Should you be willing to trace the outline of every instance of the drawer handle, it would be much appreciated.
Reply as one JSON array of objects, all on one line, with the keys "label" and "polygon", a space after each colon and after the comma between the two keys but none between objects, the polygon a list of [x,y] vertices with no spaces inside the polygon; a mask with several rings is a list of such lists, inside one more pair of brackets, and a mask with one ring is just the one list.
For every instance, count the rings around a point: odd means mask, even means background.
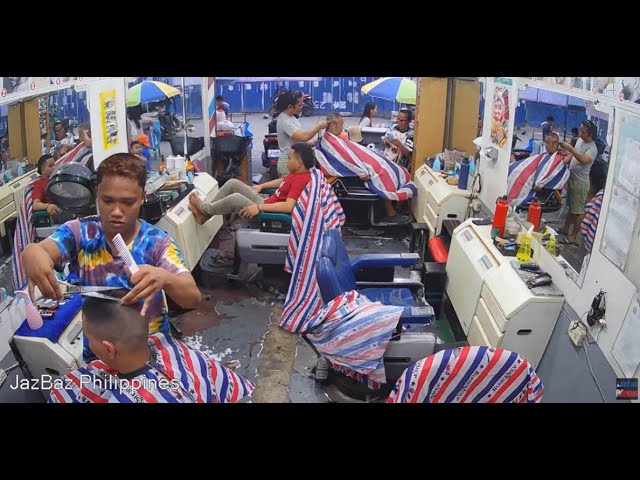
[{"label": "drawer handle", "polygon": [[532,330],[530,329],[522,329],[517,331],[517,335],[528,335],[532,333]]},{"label": "drawer handle", "polygon": [[457,214],[449,214],[448,213],[447,218],[456,218],[458,217]]}]

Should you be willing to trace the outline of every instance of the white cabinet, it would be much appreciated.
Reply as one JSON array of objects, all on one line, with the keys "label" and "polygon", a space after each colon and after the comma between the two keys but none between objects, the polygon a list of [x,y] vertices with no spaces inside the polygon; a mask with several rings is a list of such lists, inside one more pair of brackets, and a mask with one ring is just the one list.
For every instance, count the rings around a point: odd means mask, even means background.
[{"label": "white cabinet", "polygon": [[513,351],[525,357],[535,368],[540,361],[553,331],[564,301],[564,296],[542,296],[533,294],[511,264],[515,257],[505,257],[496,249],[490,237],[491,226],[476,226],[469,219],[454,230],[446,268],[448,277],[446,290],[467,339],[471,345],[487,345]]},{"label": "white cabinet", "polygon": [[459,225],[454,231],[448,255],[448,260],[446,265],[447,279],[446,291],[453,305],[465,335],[468,335],[486,274],[501,264],[504,258],[494,246],[485,242],[484,237],[490,233],[490,226],[476,226],[469,220]]},{"label": "white cabinet", "polygon": [[[528,360],[534,368],[538,365],[543,355],[560,313],[564,300],[564,296],[544,296],[534,295],[510,264],[506,263],[486,275],[473,319],[468,339],[470,345],[488,345],[516,352]],[[481,333],[472,335],[471,330]]]},{"label": "white cabinet", "polygon": [[460,189],[455,185],[449,185],[440,173],[434,171],[424,164],[416,172],[414,179],[418,192],[417,196],[412,201],[412,210],[417,222],[426,223],[430,231],[430,238],[440,234],[443,221],[449,219],[455,219],[463,221],[466,215],[471,192],[467,189]]},{"label": "white cabinet", "polygon": [[[176,243],[180,248],[189,270],[193,271],[205,251],[222,225],[224,219],[219,215],[214,217],[203,225],[199,225],[194,216],[188,208],[189,200],[187,195],[175,205],[157,222],[156,226],[167,233]],[[194,190],[203,201],[211,202],[219,189],[217,181],[207,173],[200,172],[194,179]]]}]

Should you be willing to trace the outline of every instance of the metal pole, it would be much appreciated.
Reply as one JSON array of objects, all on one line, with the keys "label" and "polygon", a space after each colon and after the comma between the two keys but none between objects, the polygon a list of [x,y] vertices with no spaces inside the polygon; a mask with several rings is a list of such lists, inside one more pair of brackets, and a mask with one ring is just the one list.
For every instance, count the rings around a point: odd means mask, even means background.
[{"label": "metal pole", "polygon": [[182,95],[182,106],[183,120],[184,142],[184,154],[186,158],[188,152],[187,147],[188,144],[187,139],[187,130],[186,126],[187,122],[186,113],[186,107],[185,88],[184,77],[181,77]]}]

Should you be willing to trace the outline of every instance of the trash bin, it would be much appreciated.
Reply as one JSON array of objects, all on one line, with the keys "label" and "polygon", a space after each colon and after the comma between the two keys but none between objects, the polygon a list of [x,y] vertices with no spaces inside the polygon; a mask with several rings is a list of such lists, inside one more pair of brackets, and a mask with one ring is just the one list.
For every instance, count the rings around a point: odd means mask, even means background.
[{"label": "trash bin", "polygon": [[13,250],[13,243],[17,220],[17,217],[11,217],[4,221],[5,229],[5,235],[0,238],[0,245],[2,249],[3,256],[12,254]]}]

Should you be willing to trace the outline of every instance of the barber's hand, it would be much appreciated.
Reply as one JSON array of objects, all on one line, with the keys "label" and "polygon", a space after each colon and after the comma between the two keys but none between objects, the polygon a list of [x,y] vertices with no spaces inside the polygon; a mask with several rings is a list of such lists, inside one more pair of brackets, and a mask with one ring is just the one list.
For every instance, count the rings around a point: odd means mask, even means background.
[{"label": "barber's hand", "polygon": [[573,148],[570,143],[569,143],[565,141],[561,141],[563,142],[559,142],[559,146],[565,149],[566,150],[571,151]]},{"label": "barber's hand", "polygon": [[256,185],[251,188],[257,193],[261,193],[263,187],[261,186],[263,185]]},{"label": "barber's hand", "polygon": [[317,123],[316,128],[317,128],[319,132],[319,130],[327,129],[328,125],[328,124],[326,121],[322,120]]},{"label": "barber's hand", "polygon": [[239,211],[239,215],[243,218],[248,219],[252,218],[256,216],[260,213],[259,207],[256,205],[253,205],[245,207]]},{"label": "barber's hand", "polygon": [[401,141],[399,139],[395,139],[389,142],[390,144],[395,146],[398,147],[402,145]]},{"label": "barber's hand", "polygon": [[371,177],[367,174],[362,174],[364,175],[359,175],[359,179],[363,181],[368,181],[370,178]]},{"label": "barber's hand", "polygon": [[34,291],[36,285],[45,298],[62,300],[63,296],[54,272],[54,264],[49,255],[42,247],[37,244],[29,244],[22,253],[22,258],[25,271],[28,278],[28,292],[32,302],[35,304],[36,300]]},{"label": "barber's hand", "polygon": [[129,269],[125,267],[126,272],[130,275],[130,282],[136,286],[122,298],[122,303],[127,304],[134,304],[144,300],[144,303],[140,314],[144,316],[153,298],[159,291],[163,289],[170,280],[170,273],[166,270],[162,268],[149,265],[140,265],[138,271],[132,275]]},{"label": "barber's hand", "polygon": [[47,213],[50,215],[59,215],[62,211],[59,207],[54,204],[48,204],[46,208]]}]

